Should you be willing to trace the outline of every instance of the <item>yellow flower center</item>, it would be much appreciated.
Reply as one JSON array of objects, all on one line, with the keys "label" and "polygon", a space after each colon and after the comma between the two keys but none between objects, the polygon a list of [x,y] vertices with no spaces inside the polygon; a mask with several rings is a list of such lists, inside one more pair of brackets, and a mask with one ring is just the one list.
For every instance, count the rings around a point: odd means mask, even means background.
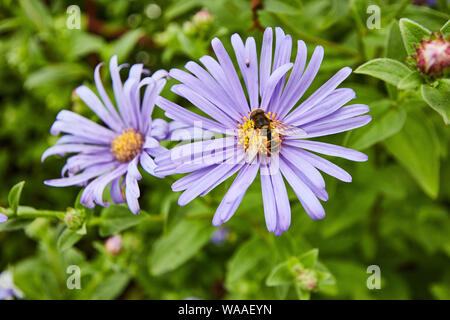
[{"label": "yellow flower center", "polygon": [[265,155],[269,155],[274,152],[278,152],[281,140],[277,126],[279,122],[275,120],[276,114],[269,112],[264,114],[269,121],[268,128],[259,128],[255,125],[255,121],[250,118],[250,113],[248,116],[244,116],[239,124],[237,129],[239,138],[238,145],[242,146],[246,152],[256,152]]},{"label": "yellow flower center", "polygon": [[128,162],[135,158],[141,151],[144,140],[142,134],[130,128],[123,131],[122,134],[114,138],[114,139],[111,143],[111,151],[115,158],[121,162]]}]

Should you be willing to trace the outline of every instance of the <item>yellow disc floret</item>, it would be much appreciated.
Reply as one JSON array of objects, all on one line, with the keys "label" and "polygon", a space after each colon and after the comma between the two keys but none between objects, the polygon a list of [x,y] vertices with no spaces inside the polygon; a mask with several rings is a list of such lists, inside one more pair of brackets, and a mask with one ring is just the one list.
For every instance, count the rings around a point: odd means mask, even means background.
[{"label": "yellow disc floret", "polygon": [[144,140],[142,134],[130,128],[123,131],[122,134],[114,138],[114,139],[111,143],[111,151],[115,158],[121,162],[128,162],[135,158],[141,151]]},{"label": "yellow disc floret", "polygon": [[[272,153],[271,146],[274,144],[279,145],[280,141],[277,125],[276,114],[269,112],[264,114],[269,121],[268,128],[259,128],[255,125],[255,121],[250,116],[250,115],[242,117],[238,124],[237,130],[239,139],[238,141],[238,145],[242,146],[246,152],[255,153],[266,155]],[[279,148],[275,149],[279,151]]]}]

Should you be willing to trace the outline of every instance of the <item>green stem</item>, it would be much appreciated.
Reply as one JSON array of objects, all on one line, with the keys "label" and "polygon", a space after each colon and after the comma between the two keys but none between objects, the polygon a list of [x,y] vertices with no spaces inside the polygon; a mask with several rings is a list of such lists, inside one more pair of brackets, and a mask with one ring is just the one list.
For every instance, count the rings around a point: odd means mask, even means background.
[{"label": "green stem", "polygon": [[23,218],[36,218],[40,217],[49,218],[64,219],[65,213],[64,211],[41,210],[38,210],[34,208],[26,206],[20,206],[17,208],[17,212],[16,214],[10,209],[1,208],[1,212],[6,215],[6,216],[11,217],[15,216]]}]

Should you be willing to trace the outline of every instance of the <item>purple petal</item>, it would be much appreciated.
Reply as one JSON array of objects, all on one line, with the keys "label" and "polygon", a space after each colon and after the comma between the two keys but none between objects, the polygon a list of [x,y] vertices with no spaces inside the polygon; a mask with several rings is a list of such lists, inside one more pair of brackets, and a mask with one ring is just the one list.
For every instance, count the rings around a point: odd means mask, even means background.
[{"label": "purple petal", "polygon": [[323,136],[330,135],[351,130],[365,125],[371,121],[371,116],[365,115],[366,116],[361,116],[348,119],[340,120],[333,122],[328,122],[321,124],[310,126],[304,126],[303,128],[308,134],[303,138],[310,138]]},{"label": "purple petal", "polygon": [[99,146],[82,144],[58,144],[46,150],[41,157],[41,161],[44,161],[48,156],[57,154],[62,155],[68,153],[76,153],[80,152],[85,154],[102,152],[109,151],[110,147]]},{"label": "purple petal", "polygon": [[3,223],[7,221],[8,219],[9,218],[5,215],[0,213],[0,223]]},{"label": "purple petal", "polygon": [[121,177],[114,179],[111,184],[111,197],[114,203],[116,204],[120,204],[125,202],[124,196],[123,196],[120,183]]},{"label": "purple petal", "polygon": [[218,166],[219,165],[211,165],[213,166],[206,167],[204,168],[189,174],[181,178],[172,184],[171,189],[172,187],[172,191],[177,192],[185,190],[192,184],[197,183],[197,181],[207,174],[214,168]]},{"label": "purple petal", "polygon": [[236,122],[230,117],[220,109],[218,108],[212,103],[204,98],[193,90],[184,85],[180,84],[181,85],[176,85],[172,86],[171,90],[180,96],[185,98],[201,110],[214,119],[225,125],[232,128],[236,126]]},{"label": "purple petal", "polygon": [[120,123],[117,122],[105,107],[98,97],[86,86],[81,86],[75,89],[75,93],[85,102],[88,107],[98,115],[101,120],[111,128],[116,128],[120,127]]},{"label": "purple petal", "polygon": [[131,121],[129,111],[130,111],[125,99],[122,82],[120,77],[120,73],[121,66],[118,66],[117,60],[117,56],[113,56],[110,61],[110,70],[113,88],[114,93],[119,112],[125,126],[129,128]]},{"label": "purple petal", "polygon": [[277,209],[277,229],[282,232],[286,231],[289,227],[291,222],[291,211],[290,204],[287,192],[286,187],[281,174],[279,170],[270,176],[272,181],[273,191],[276,196],[275,198]]},{"label": "purple petal", "polygon": [[[239,102],[233,94],[233,91],[220,64],[213,58],[207,55],[200,58],[200,61],[214,78],[220,86],[221,86],[222,90],[217,92],[222,97],[223,103],[227,103],[227,107],[222,110],[229,112],[231,116],[236,117],[237,114],[238,118],[240,114],[245,114],[249,112],[239,106]],[[220,107],[220,99],[215,98],[214,102]],[[225,91],[225,94],[221,94],[221,91]],[[210,84],[204,88],[208,88]]]},{"label": "purple petal", "polygon": [[289,110],[282,104],[286,102],[286,96],[294,93],[293,91],[300,82],[302,77],[303,72],[306,64],[307,54],[307,49],[305,43],[300,40],[297,43],[297,55],[290,75],[283,92],[277,111],[280,115],[284,116]]},{"label": "purple petal", "polygon": [[246,86],[249,97],[251,109],[258,108],[258,96],[259,98],[258,89],[258,65],[255,40],[251,37],[247,39],[245,47],[241,37],[237,34],[233,34],[231,38],[231,42],[235,52],[237,61]]},{"label": "purple petal", "polygon": [[147,172],[154,176],[158,176],[157,175],[155,172],[156,165],[153,160],[148,154],[147,152],[143,151],[141,154],[140,159],[140,163],[143,169]]},{"label": "purple petal", "polygon": [[137,157],[128,164],[128,168],[126,176],[126,184],[125,193],[128,206],[131,211],[136,215],[140,210],[139,204],[137,200],[140,196],[140,192],[139,187],[137,181],[141,179],[142,177],[139,172],[137,167],[138,157]]},{"label": "purple petal", "polygon": [[213,58],[206,56],[200,59],[203,60],[206,67],[217,71],[222,82],[219,82],[219,80],[215,78],[215,74],[209,73],[198,64],[192,61],[186,63],[185,68],[198,78],[198,80],[186,73],[180,72],[176,72],[177,69],[173,69],[174,74],[180,78],[175,78],[182,82],[203,97],[208,100],[233,119],[237,119],[240,118],[238,108],[235,107],[235,103],[229,94],[232,90],[226,90],[222,83],[226,79],[221,79],[221,76],[223,77],[223,73],[218,63]]},{"label": "purple petal", "polygon": [[343,107],[329,115],[309,123],[302,127],[309,128],[329,123],[336,122],[340,120],[343,120],[355,117],[369,112],[369,106],[360,104],[354,104],[356,105],[351,105]]},{"label": "purple petal", "polygon": [[213,218],[213,225],[217,226],[229,220],[232,216],[236,210],[245,194],[248,188],[253,182],[257,174],[259,169],[259,165],[252,165],[246,164],[239,172],[234,181],[225,195],[216,211],[216,212]]},{"label": "purple petal", "polygon": [[[141,117],[141,124],[140,129],[141,127],[142,132],[147,133],[150,127],[152,121],[151,117],[154,107],[156,101],[156,97],[160,94],[166,83],[166,79],[162,79],[155,82],[153,78],[145,78],[147,85],[142,102]],[[140,87],[143,87],[145,85],[144,80],[140,82]]]},{"label": "purple petal", "polygon": [[242,113],[245,114],[249,111],[249,107],[238,76],[231,60],[222,43],[218,38],[214,38],[211,43],[212,47],[221,66],[226,78],[230,85],[232,89],[235,98],[238,103],[238,107],[240,108]]},{"label": "purple petal", "polygon": [[100,73],[100,69],[103,64],[104,63],[100,63],[96,66],[94,74],[94,78],[97,90],[104,104],[108,110],[115,121],[115,122],[111,124],[113,125],[111,128],[119,132],[123,131],[126,128],[123,126],[123,122],[116,110],[105,90],[102,83]]},{"label": "purple petal", "polygon": [[[151,128],[150,133],[157,145],[154,146],[150,148],[154,148],[160,145],[157,141],[158,140],[165,140],[169,132],[169,126],[168,122],[162,119],[154,119],[151,124]],[[149,146],[144,146],[144,148],[149,148]]]},{"label": "purple petal", "polygon": [[323,48],[321,46],[317,46],[313,53],[313,54],[305,71],[300,80],[290,91],[286,91],[284,92],[280,103],[281,107],[279,113],[282,119],[294,106],[300,99],[306,91],[314,79],[320,67],[323,58],[324,52]]},{"label": "purple petal", "polygon": [[[92,169],[79,174],[64,178],[47,180],[43,182],[47,185],[57,187],[63,187],[76,185],[87,181],[92,178],[100,175],[116,167],[118,165],[114,163],[108,163],[104,164],[101,164],[91,167]],[[94,169],[96,170],[91,170]]]},{"label": "purple petal", "polygon": [[[263,202],[265,219],[267,228],[269,232],[274,232],[277,224],[277,212],[274,191],[270,175],[261,174],[260,176],[261,182],[261,186]],[[268,170],[267,166],[265,170]]]},{"label": "purple petal", "polygon": [[86,125],[81,122],[78,123],[68,122],[57,120],[53,124],[50,130],[52,135],[57,135],[63,132],[77,136],[85,138],[89,141],[93,141],[97,144],[109,145],[116,135],[112,131],[106,135],[101,131],[96,131],[95,127],[93,127]]},{"label": "purple petal", "polygon": [[352,69],[348,67],[345,67],[340,70],[331,78],[324,84],[312,94],[302,103],[285,119],[288,123],[292,123],[297,120],[298,120],[301,115],[312,108],[320,102],[332,92],[342,83],[351,73]]},{"label": "purple petal", "polygon": [[260,95],[263,96],[263,89],[265,88],[270,76],[271,72],[272,57],[272,53],[273,33],[272,28],[269,27],[265,29],[262,47],[261,49],[260,68]]},{"label": "purple petal", "polygon": [[284,176],[290,185],[300,201],[305,210],[312,219],[321,219],[325,216],[325,212],[320,202],[313,193],[282,159],[280,162],[280,168]]},{"label": "purple petal", "polygon": [[[275,70],[284,64],[289,63],[292,49],[292,39],[290,35],[285,36],[285,35],[281,28],[277,27],[276,30],[276,47],[274,59],[274,63],[273,70]],[[283,75],[282,79],[278,83],[276,86],[271,99],[270,104],[273,111],[276,112],[279,110],[279,105],[280,99],[285,83],[286,75]]]},{"label": "purple petal", "polygon": [[285,162],[293,171],[297,176],[298,178],[302,180],[305,185],[313,192],[315,196],[321,200],[326,201],[329,199],[328,193],[326,192],[325,187],[326,186],[320,187],[319,187],[312,182],[311,181],[305,174],[301,167],[296,163],[296,164],[289,159],[285,157],[282,157]]},{"label": "purple petal", "polygon": [[166,116],[174,120],[180,121],[189,125],[197,125],[197,127],[200,123],[203,127],[216,132],[227,134],[227,128],[219,123],[198,115],[172,102],[161,97],[158,97],[156,103],[160,108],[166,111]]},{"label": "purple petal", "polygon": [[292,63],[288,63],[281,66],[275,70],[269,78],[263,91],[263,94],[261,103],[260,108],[264,110],[271,111],[271,108],[268,108],[268,105],[277,84],[284,75],[292,68],[293,64]]},{"label": "purple petal", "polygon": [[299,149],[299,151],[306,160],[312,165],[318,169],[342,181],[347,182],[352,182],[352,177],[346,171],[336,165],[325,159],[309,152]]},{"label": "purple petal", "polygon": [[[316,120],[327,116],[333,113],[351,100],[356,98],[356,93],[351,89],[345,88],[337,89],[313,108],[299,116],[297,121],[290,123],[291,125],[300,126],[311,123]],[[300,114],[301,110],[298,111]]]},{"label": "purple petal", "polygon": [[183,206],[190,202],[199,195],[213,185],[235,167],[233,164],[223,163],[215,167],[210,170],[209,174],[204,176],[200,179],[194,184],[188,187],[181,195],[178,200],[178,205]]},{"label": "purple petal", "polygon": [[291,162],[302,171],[302,172],[317,188],[322,189],[325,187],[325,182],[322,176],[318,170],[304,159],[301,155],[298,148],[287,146],[283,146],[281,153],[283,157],[287,158]]},{"label": "purple petal", "polygon": [[77,154],[68,158],[64,167],[62,171],[62,175],[63,177],[67,170],[71,176],[72,175],[93,165],[96,165],[102,163],[107,163],[116,161],[115,157],[108,151],[92,154]]},{"label": "purple petal", "polygon": [[212,185],[205,190],[199,195],[202,197],[203,197],[216,187],[229,178],[242,168],[244,164],[236,164],[232,169],[218,180],[217,180],[215,184]]},{"label": "purple petal", "polygon": [[364,154],[358,151],[335,145],[322,142],[313,141],[305,140],[298,140],[294,141],[290,140],[285,142],[288,145],[298,147],[330,156],[334,156],[343,158],[354,161],[367,161],[368,157]]}]

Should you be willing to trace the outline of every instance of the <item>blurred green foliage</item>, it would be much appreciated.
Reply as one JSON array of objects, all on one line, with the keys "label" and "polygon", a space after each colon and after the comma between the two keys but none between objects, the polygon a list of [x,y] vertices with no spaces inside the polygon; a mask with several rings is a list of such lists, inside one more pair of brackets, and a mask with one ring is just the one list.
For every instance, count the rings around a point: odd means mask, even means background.
[{"label": "blurred green foliage", "polygon": [[[450,175],[449,154],[450,129],[444,124],[442,107],[449,109],[448,85],[437,94],[431,92],[437,85],[419,89],[422,80],[412,77],[403,81],[411,72],[405,60],[411,48],[402,41],[402,18],[408,18],[431,31],[438,31],[450,18],[450,2],[438,0],[434,7],[412,5],[411,1],[363,0],[264,0],[255,17],[249,0],[176,0],[166,1],[90,0],[84,1],[0,0],[0,176],[0,202],[3,212],[16,216],[0,226],[0,270],[7,269],[13,272],[15,282],[28,299],[183,299],[188,297],[238,299],[306,299],[450,299]],[[369,104],[373,121],[362,129],[329,137],[323,140],[362,150],[369,155],[369,162],[354,164],[344,160],[333,159],[353,175],[353,183],[347,184],[325,177],[330,200],[325,205],[327,216],[323,221],[311,221],[290,189],[293,216],[290,230],[277,238],[265,230],[260,188],[256,183],[250,188],[234,218],[227,223],[228,232],[224,243],[210,242],[211,235],[216,231],[211,225],[212,216],[230,182],[226,182],[207,196],[181,208],[176,203],[177,194],[170,192],[171,178],[161,180],[145,174],[141,184],[141,207],[145,210],[135,217],[123,206],[87,210],[77,203],[78,188],[51,188],[43,185],[43,180],[58,176],[64,160],[52,157],[42,164],[39,156],[57,140],[48,133],[58,111],[69,108],[95,120],[93,114],[71,92],[82,83],[92,86],[94,65],[117,54],[120,62],[143,63],[152,70],[182,67],[188,61],[211,53],[210,40],[217,35],[230,50],[229,36],[236,31],[243,37],[254,36],[261,43],[262,34],[257,25],[281,27],[295,39],[305,39],[310,55],[315,45],[325,46],[325,58],[317,78],[307,93],[306,97],[343,66],[358,67],[371,60],[372,69],[351,76],[344,85],[357,91],[357,102]],[[369,265],[379,265],[381,272],[381,290],[369,290],[366,284]],[[81,271],[81,289],[68,290],[67,283],[69,265],[78,265]],[[123,240],[121,253],[112,255],[103,245],[107,236],[120,234]],[[381,8],[380,29],[369,29],[367,7],[374,4]],[[170,81],[161,95],[174,100]],[[68,29],[76,21],[77,7],[80,11],[80,29]],[[377,65],[377,58],[391,59],[391,66]],[[207,10],[211,16],[198,14],[199,10]],[[428,107],[436,101],[437,108]]]}]

